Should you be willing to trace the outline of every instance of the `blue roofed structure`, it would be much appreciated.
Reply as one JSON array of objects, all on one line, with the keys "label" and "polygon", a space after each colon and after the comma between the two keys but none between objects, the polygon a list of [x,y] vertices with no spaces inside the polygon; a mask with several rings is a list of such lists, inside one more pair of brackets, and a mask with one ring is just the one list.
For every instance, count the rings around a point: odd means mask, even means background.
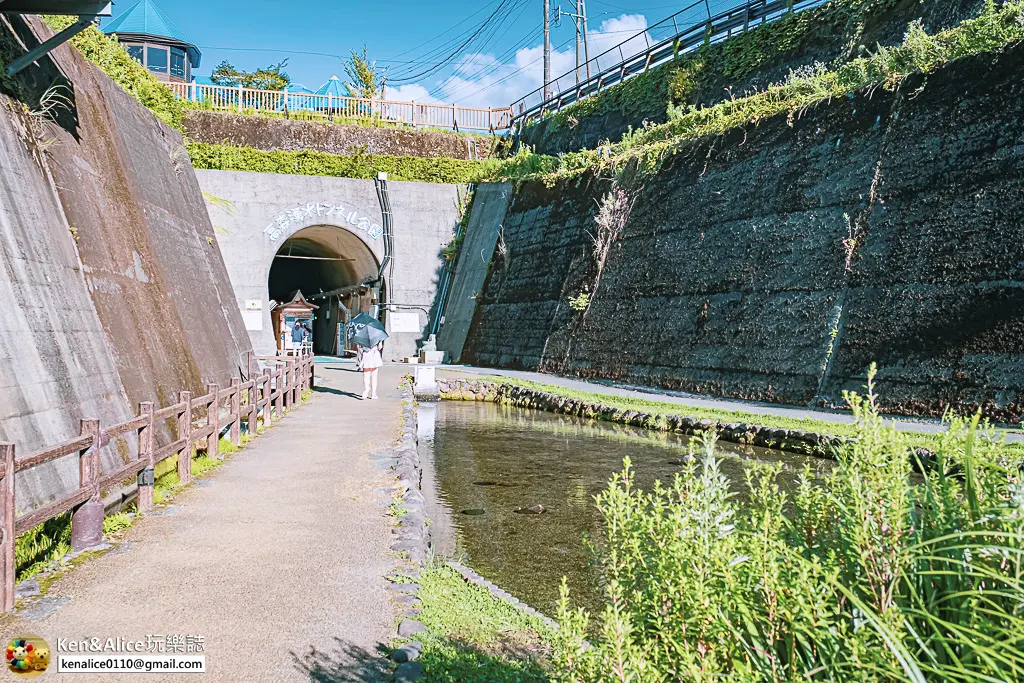
[{"label": "blue roofed structure", "polygon": [[348,97],[348,91],[341,80],[335,75],[334,75],[317,90],[314,94],[323,95],[330,95],[340,97]]},{"label": "blue roofed structure", "polygon": [[144,65],[161,80],[180,82],[191,82],[193,70],[200,66],[201,52],[194,43],[152,0],[140,0],[103,27],[104,33],[116,36],[131,56]]}]

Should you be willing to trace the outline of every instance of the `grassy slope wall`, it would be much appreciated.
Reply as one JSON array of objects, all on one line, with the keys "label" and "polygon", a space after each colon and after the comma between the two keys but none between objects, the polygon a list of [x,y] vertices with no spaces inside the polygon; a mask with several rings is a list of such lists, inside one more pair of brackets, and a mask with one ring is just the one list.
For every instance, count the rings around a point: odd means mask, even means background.
[{"label": "grassy slope wall", "polygon": [[646,121],[659,124],[667,120],[669,106],[704,106],[784,80],[789,72],[818,62],[829,63],[855,57],[879,44],[892,45],[900,43],[909,23],[919,18],[931,34],[955,24],[982,11],[986,0],[834,0],[828,4],[780,20],[724,42],[712,45],[668,63],[544,118],[524,131],[523,140],[539,153],[554,154],[595,147],[605,140],[617,141],[631,128],[640,129]]},{"label": "grassy slope wall", "polygon": [[[468,362],[534,368],[746,398],[805,404],[811,402],[840,403],[843,388],[861,388],[870,362],[879,361],[879,387],[890,411],[937,415],[949,403],[964,410],[982,404],[993,417],[1018,422],[1024,408],[1024,245],[1019,238],[1024,162],[1021,157],[1024,46],[964,59],[926,78],[912,76],[896,93],[878,90],[817,106],[788,121],[785,115],[686,146],[640,187],[620,241],[613,244],[595,292],[594,214],[611,181],[589,174],[548,187],[536,181],[520,186],[504,222],[505,255],[496,254],[463,356]],[[592,296],[586,311],[573,310],[567,299],[589,289]]]}]

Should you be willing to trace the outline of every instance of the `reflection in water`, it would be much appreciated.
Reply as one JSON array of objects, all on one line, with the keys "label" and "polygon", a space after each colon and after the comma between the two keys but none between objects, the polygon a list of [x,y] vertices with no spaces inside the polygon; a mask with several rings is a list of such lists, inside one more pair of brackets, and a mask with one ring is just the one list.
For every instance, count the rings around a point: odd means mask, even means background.
[{"label": "reflection in water", "polygon": [[[648,489],[657,478],[668,482],[690,452],[688,437],[486,403],[443,402],[437,405],[433,438],[421,439],[421,456],[426,460],[425,477],[432,457],[437,481],[424,481],[426,490],[435,489],[443,507],[430,510],[432,539],[439,554],[463,553],[474,570],[547,614],[554,614],[561,577],[566,575],[575,601],[590,606],[598,602],[598,579],[585,538],[600,538],[600,516],[592,502],[627,456],[632,459],[638,486]],[[791,485],[804,464],[822,465],[822,461],[792,454],[719,442],[722,470],[733,482],[735,491],[742,494],[745,465],[752,461],[784,463],[783,486]],[[434,419],[434,413],[420,413],[420,422]]]}]

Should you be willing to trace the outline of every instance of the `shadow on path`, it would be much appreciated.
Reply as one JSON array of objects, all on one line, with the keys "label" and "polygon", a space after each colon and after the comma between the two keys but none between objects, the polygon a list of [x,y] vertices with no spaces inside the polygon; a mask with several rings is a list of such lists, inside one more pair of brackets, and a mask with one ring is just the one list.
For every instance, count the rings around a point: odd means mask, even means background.
[{"label": "shadow on path", "polygon": [[333,651],[327,652],[311,647],[303,656],[292,650],[291,655],[296,669],[314,683],[329,683],[379,681],[386,680],[386,652],[383,645],[377,645],[378,651],[373,652],[335,637]]},{"label": "shadow on path", "polygon": [[361,400],[362,396],[361,394],[328,387],[318,386],[312,390],[316,393],[326,393],[359,399]]}]

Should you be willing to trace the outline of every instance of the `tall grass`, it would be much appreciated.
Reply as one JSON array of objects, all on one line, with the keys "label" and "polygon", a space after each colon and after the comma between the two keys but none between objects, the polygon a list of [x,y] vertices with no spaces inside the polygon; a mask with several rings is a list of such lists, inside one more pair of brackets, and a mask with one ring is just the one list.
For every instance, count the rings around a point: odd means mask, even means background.
[{"label": "tall grass", "polygon": [[953,419],[936,450],[936,463],[924,476],[912,474],[912,450],[904,435],[882,424],[870,382],[867,396],[846,396],[857,418],[857,441],[840,454],[837,466],[823,479],[806,470],[792,496],[778,488],[776,467],[754,466],[747,472],[750,499],[742,506],[730,496],[728,479],[719,471],[713,436],[704,440],[706,454],[669,484],[646,492],[635,489],[629,462],[597,499],[606,530],[601,557],[607,597],[603,611],[595,616],[571,607],[567,589],[563,588],[554,661],[558,679],[570,681],[1014,681],[1024,679],[1024,498],[1020,457],[1006,450],[978,420]]}]

